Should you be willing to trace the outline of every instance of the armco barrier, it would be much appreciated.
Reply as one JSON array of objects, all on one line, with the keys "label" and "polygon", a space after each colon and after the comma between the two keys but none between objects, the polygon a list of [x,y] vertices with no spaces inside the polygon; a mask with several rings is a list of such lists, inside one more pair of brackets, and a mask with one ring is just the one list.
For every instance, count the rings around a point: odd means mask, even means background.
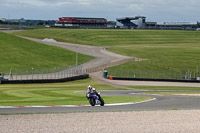
[{"label": "armco barrier", "polygon": [[187,82],[196,83],[200,83],[200,80],[184,80],[170,79],[155,79],[141,78],[130,78],[116,77],[112,77],[112,80],[128,80],[132,81],[130,80],[135,81],[159,81],[174,82]]},{"label": "armco barrier", "polygon": [[89,74],[85,74],[81,75],[72,77],[63,78],[59,79],[53,79],[39,80],[15,80],[1,81],[1,84],[23,84],[38,83],[53,83],[66,82],[71,81],[84,79],[89,78]]}]

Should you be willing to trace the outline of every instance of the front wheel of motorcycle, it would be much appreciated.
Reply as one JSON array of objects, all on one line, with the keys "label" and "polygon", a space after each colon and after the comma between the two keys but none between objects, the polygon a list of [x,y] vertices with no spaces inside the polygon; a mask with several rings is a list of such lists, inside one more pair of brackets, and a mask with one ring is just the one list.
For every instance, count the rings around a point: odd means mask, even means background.
[{"label": "front wheel of motorcycle", "polygon": [[93,98],[89,98],[89,103],[92,105],[90,106],[95,106],[95,99]]},{"label": "front wheel of motorcycle", "polygon": [[99,105],[104,106],[104,100],[100,97],[99,99],[101,103],[101,104]]}]

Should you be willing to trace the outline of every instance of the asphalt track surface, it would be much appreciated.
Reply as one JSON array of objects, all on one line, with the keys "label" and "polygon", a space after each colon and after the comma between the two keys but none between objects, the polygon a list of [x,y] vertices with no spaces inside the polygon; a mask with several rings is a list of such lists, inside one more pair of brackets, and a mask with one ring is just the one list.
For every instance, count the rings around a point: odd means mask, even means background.
[{"label": "asphalt track surface", "polygon": [[32,107],[25,108],[21,107],[17,108],[1,108],[0,110],[0,114],[10,114],[37,113],[58,113],[85,112],[109,112],[130,111],[144,111],[169,110],[189,110],[200,109],[200,97],[182,96],[174,96],[154,95],[142,95],[137,93],[145,92],[143,91],[134,91],[128,90],[126,91],[102,91],[101,93],[102,97],[105,96],[140,96],[156,98],[156,99],[151,101],[133,104],[127,105],[106,106],[102,107],[103,106],[94,106],[96,107],[89,106],[83,107],[85,106],[75,107],[36,107],[32,108]]},{"label": "asphalt track surface", "polygon": [[[184,96],[175,96],[153,95],[144,95],[138,94],[142,91],[126,90],[128,91],[102,91],[101,93],[102,97],[105,96],[138,96],[151,97],[156,99],[148,102],[127,105],[109,106],[99,107],[101,106],[90,107],[92,106],[82,107],[48,107],[44,108],[44,107],[14,108],[0,108],[0,114],[9,114],[36,113],[53,113],[76,112],[101,112],[124,111],[128,111],[161,110],[171,110],[175,109],[180,110],[187,110],[200,109],[200,97]],[[77,51],[84,54],[95,56],[96,58],[84,64],[85,69],[86,68],[90,68],[91,66],[96,67],[100,65],[106,64],[110,64],[118,62],[119,65],[122,62],[130,60],[132,58],[115,54],[107,51],[105,48],[101,47],[88,46],[75,44],[66,43],[58,42],[43,42],[42,40],[30,38],[26,38],[28,39],[39,42],[44,43],[48,45],[52,45],[72,50],[73,51]],[[130,89],[124,86],[125,85],[134,85],[136,84],[132,81],[126,81],[125,83],[120,81],[109,81],[101,78],[102,74],[90,74],[91,77],[95,80],[115,86]],[[172,84],[171,86],[185,86],[185,83],[180,83],[177,85],[173,83],[168,82],[166,83],[156,82],[152,82],[150,83],[154,86],[165,86],[165,84],[170,87],[170,84]],[[150,85],[145,82],[140,82],[140,83],[136,85]],[[192,86],[195,84],[195,86],[200,86],[200,84],[196,84],[195,83],[193,84],[187,84],[187,86]]]}]

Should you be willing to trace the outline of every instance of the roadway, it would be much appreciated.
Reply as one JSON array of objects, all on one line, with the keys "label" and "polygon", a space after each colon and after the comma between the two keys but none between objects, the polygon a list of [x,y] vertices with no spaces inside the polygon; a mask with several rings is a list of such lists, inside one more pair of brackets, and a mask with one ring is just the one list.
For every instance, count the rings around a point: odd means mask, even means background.
[{"label": "roadway", "polygon": [[[145,92],[143,91],[124,90],[126,91],[102,91],[101,93],[102,97],[105,96],[140,96],[156,98],[150,101],[132,104],[122,105],[107,105],[107,104],[103,107],[99,106],[91,107],[93,106],[88,106],[68,107],[28,107],[8,108],[0,108],[0,114],[13,114],[34,113],[62,113],[83,112],[111,112],[118,111],[116,112],[123,111],[144,111],[169,110],[189,110],[200,109],[200,97],[188,96],[174,96],[154,95],[147,95],[137,94],[143,92]],[[146,92],[153,92],[151,91],[145,91]]]}]

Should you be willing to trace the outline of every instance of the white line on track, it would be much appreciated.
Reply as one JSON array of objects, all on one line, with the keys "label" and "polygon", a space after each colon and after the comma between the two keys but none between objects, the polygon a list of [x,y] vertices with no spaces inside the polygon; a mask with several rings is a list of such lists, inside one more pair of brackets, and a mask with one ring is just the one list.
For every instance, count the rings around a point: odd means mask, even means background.
[{"label": "white line on track", "polygon": [[109,104],[105,104],[105,106],[113,106],[126,105],[136,104],[148,102],[155,100],[157,99],[155,98],[152,99],[139,102],[135,102],[123,103]]},{"label": "white line on track", "polygon": [[[165,95],[157,94],[144,94],[146,95],[159,96],[163,96]],[[128,93],[134,95],[138,93]]]},{"label": "white line on track", "polygon": [[[54,105],[50,106],[0,106],[1,109],[12,108],[46,108],[61,107],[88,107],[91,105]],[[152,99],[139,102],[133,102],[123,103],[109,104],[105,104],[105,106],[115,106],[126,105],[130,105],[142,103],[149,102],[157,99],[155,98]]]}]

